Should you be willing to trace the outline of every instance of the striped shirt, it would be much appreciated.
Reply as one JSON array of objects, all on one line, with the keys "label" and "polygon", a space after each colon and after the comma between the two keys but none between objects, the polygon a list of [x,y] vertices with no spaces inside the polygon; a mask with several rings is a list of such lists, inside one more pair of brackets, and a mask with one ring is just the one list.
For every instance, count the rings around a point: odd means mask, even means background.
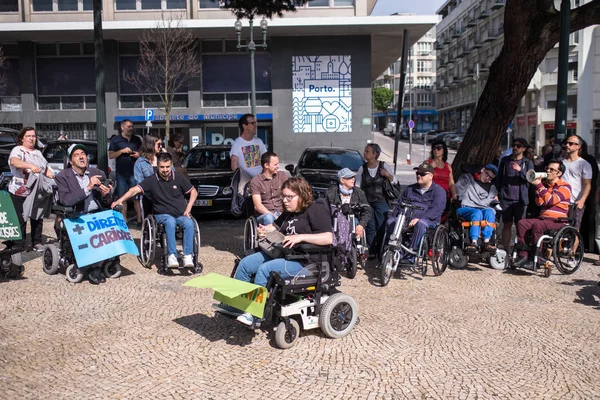
[{"label": "striped shirt", "polygon": [[558,179],[553,185],[545,185],[541,183],[537,184],[535,188],[536,194],[536,202],[541,208],[540,217],[551,219],[566,218],[571,198],[571,186],[562,179]]}]

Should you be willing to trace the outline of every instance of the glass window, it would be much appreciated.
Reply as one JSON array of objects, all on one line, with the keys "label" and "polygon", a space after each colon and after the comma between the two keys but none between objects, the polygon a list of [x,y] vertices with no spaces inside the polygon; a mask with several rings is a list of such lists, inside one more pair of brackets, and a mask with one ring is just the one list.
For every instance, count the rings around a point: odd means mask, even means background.
[{"label": "glass window", "polygon": [[140,95],[122,95],[121,97],[120,95],[121,101],[121,107],[122,109],[129,108],[143,108],[142,96]]},{"label": "glass window", "polygon": [[78,0],[58,0],[58,11],[77,11],[78,9]]},{"label": "glass window", "polygon": [[0,4],[0,12],[17,12],[18,10],[18,0],[3,0]]},{"label": "glass window", "polygon": [[225,105],[225,95],[223,94],[205,94],[207,93],[203,94],[203,107],[224,107]]},{"label": "glass window", "polygon": [[199,149],[195,148],[187,154],[183,164],[187,168],[230,170],[231,164],[229,153],[229,150],[213,150]]},{"label": "glass window", "polygon": [[[158,93],[151,88],[149,88],[142,92],[136,86],[132,84],[127,82],[123,77],[124,72],[131,73],[137,71],[138,67],[137,65],[139,57],[133,56],[121,56],[119,59],[119,72],[120,92],[118,93],[125,94],[152,93]],[[187,87],[182,87],[178,89],[178,93],[187,93],[188,90]]]},{"label": "glass window", "polygon": [[201,49],[203,53],[207,53],[214,52],[222,53],[223,51],[223,42],[220,40],[204,40],[206,41],[202,41]]},{"label": "glass window", "polygon": [[[232,54],[228,55],[204,55],[202,66],[203,71],[202,76],[203,92],[208,93],[229,93],[250,92],[250,81],[248,73],[240,73],[240,71],[250,71],[250,58],[248,54]],[[256,90],[262,92],[271,92],[271,57],[270,53],[261,53],[255,55],[255,68]]]},{"label": "glass window", "polygon": [[353,6],[354,4],[354,0],[334,0],[334,6]]},{"label": "glass window", "polygon": [[[3,111],[22,111],[22,103],[21,98],[20,96],[16,96],[14,97],[0,97],[1,105],[0,109]],[[10,124],[3,124],[5,127]]]},{"label": "glass window", "polygon": [[119,42],[119,54],[123,55],[126,54],[139,54],[139,43],[137,42]]},{"label": "glass window", "polygon": [[83,43],[83,54],[86,55],[93,55],[95,54],[95,50],[94,43]]},{"label": "glass window", "polygon": [[[225,51],[228,52],[236,52],[241,51],[237,49],[237,40],[226,40],[225,43]],[[244,45],[248,42],[247,41],[243,39],[239,42],[243,45]],[[242,49],[243,52],[246,49]],[[262,43],[262,41],[259,42]]]},{"label": "glass window", "polygon": [[144,100],[144,107],[147,108],[162,108],[164,104],[159,95],[145,95],[143,96]]},{"label": "glass window", "polygon": [[173,97],[172,103],[172,107],[175,108],[184,108],[188,107],[188,95],[186,94],[178,94]]},{"label": "glass window", "polygon": [[75,109],[84,109],[84,97],[80,96],[63,96],[61,100],[62,100],[62,109],[64,110]]},{"label": "glass window", "polygon": [[83,10],[86,11],[92,11],[93,9],[93,0],[83,0]]},{"label": "glass window", "polygon": [[257,93],[256,96],[256,105],[259,106],[272,106],[272,94],[270,93]]},{"label": "glass window", "polygon": [[57,55],[57,47],[55,43],[50,44],[46,43],[41,43],[43,44],[36,44],[36,55],[38,56]]},{"label": "glass window", "polygon": [[311,7],[321,6],[328,7],[329,5],[329,0],[313,0],[308,2],[308,6]]},{"label": "glass window", "polygon": [[32,0],[33,11],[35,12],[42,11],[53,11],[53,6],[52,4],[53,0]]},{"label": "glass window", "polygon": [[161,9],[161,0],[141,0],[141,6],[142,10],[151,9]]},{"label": "glass window", "polygon": [[94,96],[86,96],[85,99],[85,108],[88,109],[96,109],[96,97]]},{"label": "glass window", "polygon": [[79,43],[62,43],[60,44],[59,45],[59,54],[63,56],[66,55],[80,55],[81,53],[81,47]]},{"label": "glass window", "polygon": [[186,0],[167,0],[166,3],[167,10],[168,9],[186,9]]},{"label": "glass window", "polygon": [[41,110],[59,110],[60,108],[60,97],[38,97],[38,109]]},{"label": "glass window", "polygon": [[199,6],[201,9],[206,8],[219,8],[219,0],[199,0]]},{"label": "glass window", "polygon": [[136,0],[115,0],[116,4],[116,10],[135,10],[136,8]]},{"label": "glass window", "polygon": [[13,56],[17,57],[19,56],[19,52],[18,45],[16,44],[4,44],[1,46],[2,50],[5,57]]},{"label": "glass window", "polygon": [[[7,58],[4,63],[4,69],[2,70],[5,80],[5,85],[0,85],[0,96],[21,96],[20,87],[20,80],[21,82],[19,71],[19,58]],[[20,98],[19,101],[20,104]]]},{"label": "glass window", "polygon": [[73,57],[71,58],[37,58],[36,63],[38,94],[54,96],[59,95],[87,95],[95,93],[95,70],[94,59],[91,57]]},{"label": "glass window", "polygon": [[249,102],[249,97],[248,93],[228,93],[226,96],[226,105],[229,107],[244,106],[248,106]]}]

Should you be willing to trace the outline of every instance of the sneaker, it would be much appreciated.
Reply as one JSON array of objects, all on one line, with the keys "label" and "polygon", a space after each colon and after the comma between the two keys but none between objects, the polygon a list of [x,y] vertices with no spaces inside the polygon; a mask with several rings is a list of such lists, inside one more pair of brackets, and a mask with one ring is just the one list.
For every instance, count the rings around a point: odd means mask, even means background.
[{"label": "sneaker", "polygon": [[179,263],[175,255],[174,254],[170,254],[168,257],[167,262],[167,267],[170,268],[174,268],[179,267]]},{"label": "sneaker", "polygon": [[237,317],[244,313],[240,310],[231,306],[221,303],[217,304],[213,304],[212,307],[218,312],[228,315],[236,317]]},{"label": "sneaker", "polygon": [[243,313],[237,317],[237,321],[242,323],[243,324],[248,326],[252,326],[254,323],[254,317],[249,313]]},{"label": "sneaker", "polygon": [[513,263],[513,266],[518,267],[522,267],[527,263],[528,259],[527,257],[521,257]]},{"label": "sneaker", "polygon": [[192,268],[194,267],[193,256],[191,255],[184,255],[183,260],[184,267],[188,268]]},{"label": "sneaker", "polygon": [[43,252],[44,250],[44,246],[41,244],[37,244],[33,246],[33,250],[37,252]]}]

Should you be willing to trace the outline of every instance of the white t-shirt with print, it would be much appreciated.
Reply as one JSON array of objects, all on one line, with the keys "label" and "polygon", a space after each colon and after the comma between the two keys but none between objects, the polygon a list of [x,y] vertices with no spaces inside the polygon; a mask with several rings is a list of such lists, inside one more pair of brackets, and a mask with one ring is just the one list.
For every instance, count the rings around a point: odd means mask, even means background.
[{"label": "white t-shirt with print", "polygon": [[230,153],[230,156],[238,156],[238,166],[249,174],[254,177],[261,173],[262,169],[261,162],[260,163],[261,157],[267,150],[266,146],[260,138],[256,137],[249,141],[246,140],[239,136],[233,143]]},{"label": "white t-shirt with print", "polygon": [[592,179],[592,169],[590,164],[583,158],[579,157],[576,161],[568,161],[565,159],[561,159],[566,168],[566,170],[562,177],[563,180],[570,184],[572,195],[571,201],[572,203],[580,199],[579,198],[583,187],[582,179]]},{"label": "white t-shirt with print", "polygon": [[10,160],[15,157],[25,162],[36,165],[41,169],[41,173],[45,173],[46,168],[48,163],[40,151],[36,149],[30,150],[20,145],[13,148],[9,156],[9,160],[10,170],[13,177],[8,186],[8,191],[13,194],[18,196],[27,197],[30,193],[30,189],[26,187],[27,181],[30,174],[30,170],[26,169],[17,168],[10,164]]}]

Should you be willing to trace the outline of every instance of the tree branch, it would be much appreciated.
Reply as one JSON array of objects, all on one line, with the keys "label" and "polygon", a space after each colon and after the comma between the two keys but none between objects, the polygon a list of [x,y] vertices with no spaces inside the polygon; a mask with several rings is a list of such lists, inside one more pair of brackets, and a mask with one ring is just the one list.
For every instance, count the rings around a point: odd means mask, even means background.
[{"label": "tree branch", "polygon": [[570,22],[570,32],[574,32],[583,29],[592,25],[600,24],[600,0],[594,0],[576,8],[571,11]]}]

